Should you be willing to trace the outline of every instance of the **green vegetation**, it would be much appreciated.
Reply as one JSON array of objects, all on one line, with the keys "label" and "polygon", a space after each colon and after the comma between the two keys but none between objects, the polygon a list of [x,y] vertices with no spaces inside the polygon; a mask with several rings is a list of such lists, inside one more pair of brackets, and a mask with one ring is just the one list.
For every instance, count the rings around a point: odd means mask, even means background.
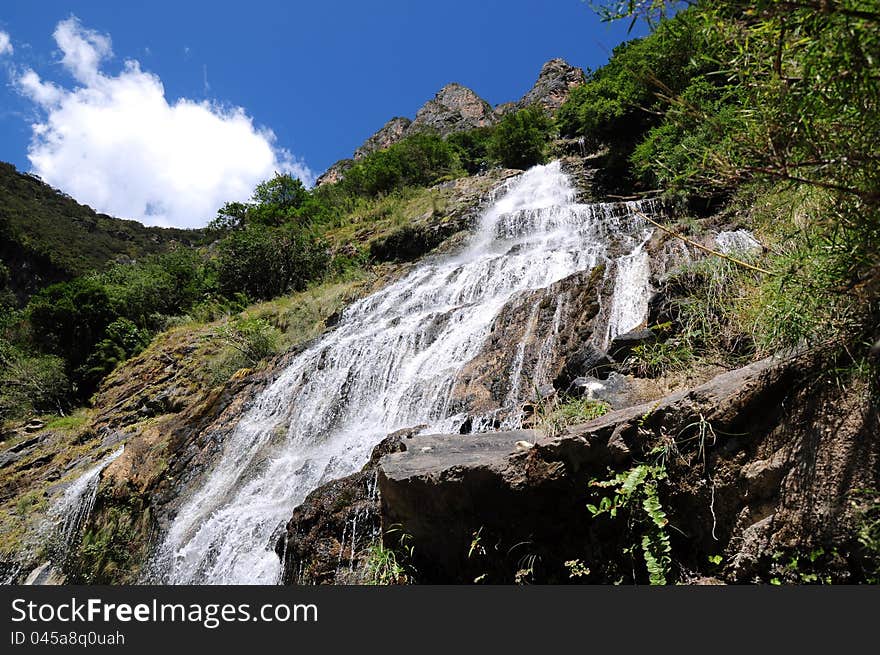
[{"label": "green vegetation", "polygon": [[527,108],[505,116],[493,130],[488,143],[487,153],[491,161],[497,161],[503,166],[509,168],[525,169],[544,161],[544,155],[552,123],[540,108]]},{"label": "green vegetation", "polygon": [[365,583],[369,585],[393,585],[408,584],[415,579],[415,570],[411,564],[414,552],[412,537],[401,530],[399,526],[394,526],[385,533],[389,535],[399,534],[398,543],[393,547],[386,547],[382,540],[378,539],[369,547],[363,570]]},{"label": "green vegetation", "polygon": [[689,366],[694,356],[692,349],[687,342],[677,339],[671,339],[667,341],[659,341],[636,346],[626,360],[625,367],[639,377],[656,377],[684,370]]},{"label": "green vegetation", "polygon": [[611,409],[609,405],[602,401],[584,397],[585,398],[570,398],[565,400],[558,405],[543,413],[541,420],[542,427],[552,436],[563,432],[566,427],[586,422],[604,415]]},{"label": "green vegetation", "polygon": [[[0,163],[0,262],[5,262],[11,279],[7,280],[15,294],[17,304],[23,302],[43,284],[62,281],[97,270],[101,270],[117,259],[138,260],[148,255],[164,252],[175,244],[194,245],[201,243],[204,234],[200,231],[146,227],[135,221],[117,219],[98,213],[50,187],[34,176],[17,172],[12,164]],[[0,292],[6,286],[0,273]]]},{"label": "green vegetation", "polygon": [[629,538],[623,553],[631,560],[635,572],[636,553],[640,554],[650,585],[667,585],[672,562],[670,539],[667,531],[668,521],[659,496],[659,484],[666,479],[666,468],[659,465],[639,464],[626,471],[620,472],[605,480],[593,480],[589,485],[597,490],[598,504],[588,504],[587,509],[594,518],[608,517],[611,521],[624,521]]}]

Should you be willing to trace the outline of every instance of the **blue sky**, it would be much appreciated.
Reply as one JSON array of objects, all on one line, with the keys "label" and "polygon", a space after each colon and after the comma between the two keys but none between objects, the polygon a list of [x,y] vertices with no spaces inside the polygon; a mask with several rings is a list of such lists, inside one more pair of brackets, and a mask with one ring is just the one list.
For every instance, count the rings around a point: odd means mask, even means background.
[{"label": "blue sky", "polygon": [[[346,156],[393,115],[411,116],[443,85],[454,80],[470,87],[492,104],[518,99],[532,84],[543,62],[555,56],[585,68],[602,66],[615,44],[645,32],[640,25],[628,36],[628,23],[604,24],[581,0],[538,0],[414,2],[391,0],[372,2],[251,0],[247,2],[117,2],[40,0],[6,2],[0,8],[0,29],[11,39],[0,61],[6,80],[0,91],[0,157],[23,170],[36,170],[51,183],[99,209],[159,224],[202,224],[211,218],[209,207],[225,194],[241,196],[257,177],[278,168],[308,177],[319,174],[335,161]],[[180,185],[168,181],[167,162],[175,176],[187,178],[187,167],[204,169],[201,175]],[[154,197],[130,179],[140,173],[160,193]],[[204,202],[174,203],[190,189],[205,196]],[[216,165],[228,141],[230,161]],[[37,147],[32,144],[34,124],[41,125]],[[201,158],[182,149],[214,153]],[[218,187],[210,177],[228,179]]]}]

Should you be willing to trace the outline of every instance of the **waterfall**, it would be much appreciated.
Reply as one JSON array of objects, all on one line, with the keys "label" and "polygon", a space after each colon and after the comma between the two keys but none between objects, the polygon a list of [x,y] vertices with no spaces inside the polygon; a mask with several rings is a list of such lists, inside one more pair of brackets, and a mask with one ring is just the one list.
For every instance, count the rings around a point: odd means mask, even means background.
[{"label": "waterfall", "polygon": [[[451,410],[452,393],[462,367],[479,354],[495,317],[515,294],[543,288],[578,271],[588,270],[611,256],[643,247],[645,226],[631,209],[649,210],[643,203],[581,204],[558,162],[533,168],[502,186],[483,215],[468,245],[458,254],[426,259],[403,278],[346,308],[337,326],[304,350],[254,402],[224,443],[218,459],[201,486],[182,504],[150,566],[156,581],[181,584],[226,583],[272,584],[279,581],[281,566],[269,543],[273,534],[309,492],[324,481],[353,473],[366,462],[373,447],[393,430],[426,423],[433,432],[457,430],[467,417]],[[519,373],[513,369],[508,384],[518,384]],[[505,397],[516,399],[518,390],[509,387]]]},{"label": "waterfall", "polygon": [[50,562],[45,563],[41,568],[41,575],[30,576],[35,579],[45,577],[57,567],[60,568],[80,539],[82,530],[94,506],[102,472],[106,467],[121,455],[124,449],[124,444],[105,457],[73,481],[59,498],[50,506],[45,519],[39,529],[35,541],[49,544]]},{"label": "waterfall", "polygon": [[644,238],[634,250],[618,259],[614,290],[607,325],[605,348],[618,335],[623,334],[637,327],[646,319],[651,290],[649,285],[650,275],[650,258],[644,247],[651,234],[651,230],[645,230]]}]

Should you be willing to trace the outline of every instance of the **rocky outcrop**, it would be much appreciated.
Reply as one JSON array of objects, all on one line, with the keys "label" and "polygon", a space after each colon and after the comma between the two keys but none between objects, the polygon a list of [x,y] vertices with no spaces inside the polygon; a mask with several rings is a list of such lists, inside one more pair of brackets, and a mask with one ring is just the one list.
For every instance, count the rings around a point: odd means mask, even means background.
[{"label": "rocky outcrop", "polygon": [[[854,538],[856,489],[877,487],[880,482],[880,444],[873,438],[878,428],[878,412],[859,380],[842,399],[834,382],[822,380],[827,361],[814,353],[764,360],[721,375],[696,388],[672,394],[657,402],[615,411],[554,438],[518,433],[414,437],[405,453],[389,455],[381,461],[379,480],[383,525],[400,524],[411,537],[422,582],[512,581],[518,576],[542,582],[569,581],[565,562],[578,559],[589,564],[591,572],[585,581],[606,582],[632,578],[632,565],[621,554],[632,538],[625,522],[592,521],[586,509],[591,479],[608,477],[608,468],[622,472],[638,462],[655,461],[663,451],[669,478],[662,497],[669,519],[675,575],[681,581],[713,576],[729,582],[766,581],[799,554],[822,553],[826,574],[838,581],[856,581],[860,577],[859,547]],[[721,565],[709,564],[709,556],[722,555]]]},{"label": "rocky outcrop", "polygon": [[572,66],[559,57],[550,60],[544,64],[534,85],[516,105],[518,109],[530,106],[539,106],[549,113],[555,113],[567,99],[572,89],[586,82],[586,78],[582,69]]},{"label": "rocky outcrop", "polygon": [[344,177],[345,171],[349,169],[354,163],[354,159],[344,159],[336,162],[332,165],[320,176],[316,179],[316,186],[319,187],[326,184],[333,184],[341,181]]},{"label": "rocky outcrop", "polygon": [[359,160],[372,153],[389,147],[401,139],[413,121],[405,117],[395,117],[390,120],[379,130],[365,141],[359,148],[355,150],[353,157],[355,161]]},{"label": "rocky outcrop", "polygon": [[405,451],[409,439],[424,426],[420,426],[393,432],[373,449],[370,459],[359,472],[323,485],[308,495],[302,504],[295,509],[275,547],[283,565],[282,580],[283,584],[356,584],[364,581],[363,565],[379,534],[380,524],[377,497],[377,468],[381,457],[390,453]]},{"label": "rocky outcrop", "polygon": [[353,154],[353,159],[344,159],[335,163],[317,179],[317,186],[334,183],[343,179],[345,171],[355,162],[372,153],[387,148],[407,136],[420,131],[432,131],[444,136],[457,132],[493,125],[507,114],[531,106],[538,106],[550,113],[554,113],[566,100],[572,88],[585,82],[584,72],[557,57],[544,64],[534,85],[519,101],[500,104],[494,108],[472,90],[457,83],[448,84],[418,110],[414,120],[403,117],[392,118],[380,129],[366,140]]},{"label": "rocky outcrop", "polygon": [[423,130],[434,131],[444,136],[460,131],[489,126],[495,121],[491,105],[477,95],[474,91],[457,83],[450,83],[443,87],[435,96],[419,109],[414,120],[407,130],[408,134]]},{"label": "rocky outcrop", "polygon": [[466,365],[460,374],[454,392],[453,407],[467,408],[474,413],[488,413],[512,402],[505,396],[509,381],[506,372],[516,369],[514,359],[519,361],[518,400],[524,401],[530,398],[535,384],[555,379],[563,368],[570,353],[591,340],[599,311],[599,299],[605,279],[604,266],[578,273],[545,288],[518,295],[505,305],[494,322],[479,355]]}]

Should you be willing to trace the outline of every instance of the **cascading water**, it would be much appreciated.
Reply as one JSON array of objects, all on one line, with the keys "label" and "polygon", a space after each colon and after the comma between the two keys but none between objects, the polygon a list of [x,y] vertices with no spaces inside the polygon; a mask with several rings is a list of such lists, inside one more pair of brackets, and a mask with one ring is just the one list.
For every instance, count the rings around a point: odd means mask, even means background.
[{"label": "cascading water", "polygon": [[106,467],[121,455],[124,450],[124,444],[105,457],[73,481],[50,507],[43,522],[33,537],[34,545],[48,545],[49,560],[29,575],[24,584],[45,584],[44,580],[49,579],[62,568],[71,551],[78,543],[83,529],[95,504],[101,474]]},{"label": "cascading water", "polygon": [[644,238],[633,251],[617,259],[617,269],[610,311],[607,321],[605,348],[617,336],[625,333],[639,326],[646,316],[650,294],[650,258],[644,247],[651,233],[646,229]]},{"label": "cascading water", "polygon": [[50,509],[49,516],[54,522],[64,550],[65,555],[83,527],[91,512],[96,498],[101,472],[111,463],[121,455],[124,450],[124,446],[120,446],[74,481]]},{"label": "cascading water", "polygon": [[[154,576],[165,583],[278,583],[280,563],[269,544],[272,534],[309,492],[324,481],[353,473],[366,461],[372,448],[393,430],[428,423],[432,432],[457,431],[467,417],[450,401],[460,372],[480,351],[495,316],[514,295],[525,290],[540,289],[607,259],[611,246],[628,254],[645,240],[645,226],[631,210],[649,211],[642,203],[576,204],[575,192],[558,162],[533,168],[506,185],[483,216],[469,246],[457,255],[427,259],[405,277],[346,308],[338,325],[295,358],[275,382],[260,395],[224,443],[222,453],[204,483],[180,509],[153,561]],[[519,377],[516,371],[510,371],[506,398],[517,400]]]}]

